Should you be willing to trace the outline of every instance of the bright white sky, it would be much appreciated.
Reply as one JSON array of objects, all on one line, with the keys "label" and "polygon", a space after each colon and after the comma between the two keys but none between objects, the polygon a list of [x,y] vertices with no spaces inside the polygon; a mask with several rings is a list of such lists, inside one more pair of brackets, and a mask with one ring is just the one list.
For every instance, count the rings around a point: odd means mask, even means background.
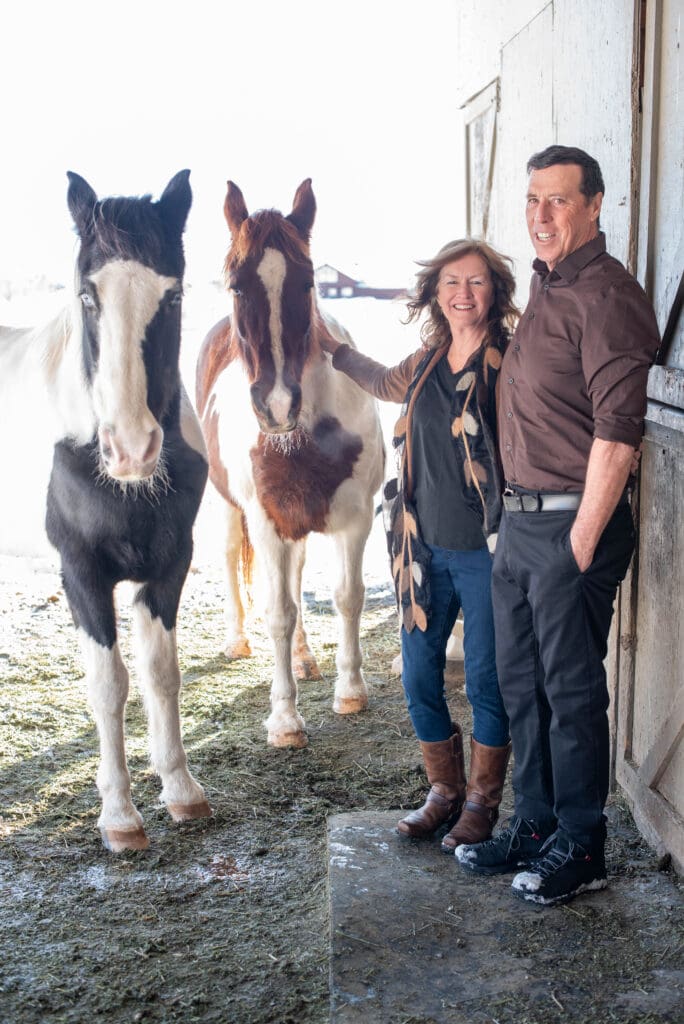
[{"label": "bright white sky", "polygon": [[373,284],[410,283],[416,259],[427,256],[463,230],[451,169],[459,154],[462,132],[452,63],[460,0],[254,0],[87,0],[15,0],[3,10],[0,80],[3,164],[0,199],[0,279],[22,280],[40,274],[70,284],[74,245],[66,201],[66,169],[85,176],[99,195],[152,193],[156,198],[175,171],[188,166],[195,198],[185,238],[190,281],[218,278],[228,242],[222,207],[228,177],[240,185],[250,209],[273,205],[288,213],[297,185],[312,176],[319,211],[313,235],[314,263],[328,262]]}]

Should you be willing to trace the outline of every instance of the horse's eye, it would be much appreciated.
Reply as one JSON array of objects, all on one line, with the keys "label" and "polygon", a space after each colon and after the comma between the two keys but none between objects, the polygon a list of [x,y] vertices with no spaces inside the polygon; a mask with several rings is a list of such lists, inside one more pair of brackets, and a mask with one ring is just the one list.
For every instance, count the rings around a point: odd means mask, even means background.
[{"label": "horse's eye", "polygon": [[314,282],[312,281],[307,281],[304,286],[304,291],[309,291],[313,289],[314,287]]},{"label": "horse's eye", "polygon": [[181,305],[183,297],[183,292],[179,289],[172,292],[169,299],[169,304],[172,306],[177,306]]},{"label": "horse's eye", "polygon": [[96,304],[94,299],[90,293],[84,290],[78,295],[84,307],[90,309],[96,309]]}]

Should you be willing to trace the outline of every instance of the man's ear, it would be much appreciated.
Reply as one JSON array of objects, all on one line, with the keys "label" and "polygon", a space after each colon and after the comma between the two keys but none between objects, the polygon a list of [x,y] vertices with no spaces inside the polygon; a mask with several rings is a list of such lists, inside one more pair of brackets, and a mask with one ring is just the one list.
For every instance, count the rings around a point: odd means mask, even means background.
[{"label": "man's ear", "polygon": [[589,201],[591,206],[593,207],[592,212],[592,219],[598,222],[600,214],[602,203],[603,197],[603,193],[599,192],[593,197]]}]

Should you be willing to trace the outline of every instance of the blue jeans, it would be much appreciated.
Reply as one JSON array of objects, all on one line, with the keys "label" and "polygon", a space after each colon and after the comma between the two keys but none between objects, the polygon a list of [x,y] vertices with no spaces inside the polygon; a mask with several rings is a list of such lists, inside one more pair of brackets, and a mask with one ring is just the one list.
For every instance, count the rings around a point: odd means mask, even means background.
[{"label": "blue jeans", "polygon": [[505,746],[509,739],[509,723],[500,693],[496,669],[493,616],[490,590],[492,558],[486,547],[473,551],[456,551],[430,546],[432,557],[430,568],[431,606],[427,631],[421,632],[416,626],[409,634],[402,626],[402,679],[410,716],[418,739],[425,742],[443,741],[452,735],[452,721],[444,691],[444,673],[447,643],[459,611],[463,608],[466,693],[473,712],[473,737],[478,743],[489,746]]}]

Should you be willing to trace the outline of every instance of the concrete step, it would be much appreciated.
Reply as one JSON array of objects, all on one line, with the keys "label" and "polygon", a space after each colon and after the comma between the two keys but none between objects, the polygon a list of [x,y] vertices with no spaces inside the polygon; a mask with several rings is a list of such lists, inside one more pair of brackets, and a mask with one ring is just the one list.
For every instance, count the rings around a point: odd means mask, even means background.
[{"label": "concrete step", "polygon": [[[681,1007],[684,973],[654,969],[647,985],[627,982],[631,960],[641,972],[656,933],[666,953],[671,934],[664,919],[683,903],[670,879],[654,872],[645,883],[617,876],[605,891],[583,895],[567,907],[541,908],[514,898],[510,892],[511,875],[483,878],[467,874],[452,857],[442,853],[438,841],[401,840],[393,830],[402,812],[340,814],[329,819],[329,880],[331,931],[331,1024],[477,1024],[518,1020],[584,1022],[586,1010],[603,1008],[619,1016],[604,1019],[634,1020],[630,1014],[620,1017],[620,1008],[632,1010],[642,1001],[652,1020],[672,1020],[673,1001]],[[620,979],[611,980],[616,955],[625,958]],[[643,946],[645,930],[651,928],[647,946]]]}]

